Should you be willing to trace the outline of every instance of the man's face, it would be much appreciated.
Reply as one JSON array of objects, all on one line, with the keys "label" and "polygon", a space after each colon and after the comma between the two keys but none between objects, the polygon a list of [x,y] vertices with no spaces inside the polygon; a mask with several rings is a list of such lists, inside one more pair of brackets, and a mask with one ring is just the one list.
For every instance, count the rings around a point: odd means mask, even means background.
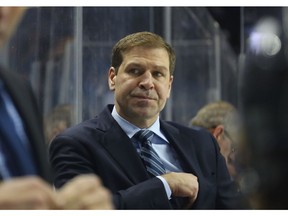
[{"label": "man's face", "polygon": [[25,8],[21,7],[0,7],[0,46],[2,46],[9,38],[13,32],[16,26],[23,14],[25,10]]},{"label": "man's face", "polygon": [[169,57],[167,51],[162,48],[152,48],[136,47],[123,54],[123,61],[118,70],[117,75],[116,74],[115,68],[111,67],[109,73],[109,86],[111,90],[115,91],[115,107],[120,116],[141,128],[148,127],[155,122],[161,110],[164,108],[166,101],[169,97],[173,78],[170,74],[169,67]]}]

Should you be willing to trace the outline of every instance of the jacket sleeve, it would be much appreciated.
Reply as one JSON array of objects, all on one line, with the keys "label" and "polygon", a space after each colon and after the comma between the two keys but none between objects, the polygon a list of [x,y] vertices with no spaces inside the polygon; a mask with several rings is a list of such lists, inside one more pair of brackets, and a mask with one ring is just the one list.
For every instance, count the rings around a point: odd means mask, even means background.
[{"label": "jacket sleeve", "polygon": [[122,179],[117,179],[105,166],[105,161],[102,165],[94,163],[96,162],[91,159],[91,152],[81,143],[69,136],[59,135],[51,142],[49,149],[49,158],[53,172],[54,184],[55,188],[59,188],[77,175],[94,173],[99,176],[102,180],[103,185],[110,189],[113,194],[113,201],[116,209],[171,209],[172,207],[168,199],[162,182],[157,178],[152,178],[134,185],[132,184],[128,187],[123,189],[115,188],[111,182],[122,181]]},{"label": "jacket sleeve", "polygon": [[113,194],[114,203],[117,209],[173,209],[168,199],[165,191],[163,188],[163,183],[157,178],[153,178],[133,186],[125,190],[118,191],[116,194]]}]

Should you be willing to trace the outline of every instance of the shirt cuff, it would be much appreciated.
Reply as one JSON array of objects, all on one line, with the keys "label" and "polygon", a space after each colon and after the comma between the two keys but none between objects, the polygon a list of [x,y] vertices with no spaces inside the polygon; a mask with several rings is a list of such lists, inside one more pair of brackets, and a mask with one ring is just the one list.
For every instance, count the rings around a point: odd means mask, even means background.
[{"label": "shirt cuff", "polygon": [[164,186],[166,193],[168,199],[170,200],[171,198],[172,192],[169,185],[165,179],[161,176],[155,176],[161,180]]}]

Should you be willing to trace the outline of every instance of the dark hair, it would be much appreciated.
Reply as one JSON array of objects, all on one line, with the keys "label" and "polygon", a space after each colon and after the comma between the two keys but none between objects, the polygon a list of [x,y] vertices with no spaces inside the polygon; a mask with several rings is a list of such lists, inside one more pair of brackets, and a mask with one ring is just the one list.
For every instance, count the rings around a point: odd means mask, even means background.
[{"label": "dark hair", "polygon": [[117,42],[113,48],[112,53],[112,61],[111,65],[115,68],[116,72],[117,72],[123,60],[123,54],[128,51],[135,47],[160,48],[163,48],[168,52],[170,65],[169,66],[170,74],[172,75],[174,71],[176,59],[176,56],[174,51],[170,45],[160,36],[156,34],[149,32],[138,32],[128,35]]}]

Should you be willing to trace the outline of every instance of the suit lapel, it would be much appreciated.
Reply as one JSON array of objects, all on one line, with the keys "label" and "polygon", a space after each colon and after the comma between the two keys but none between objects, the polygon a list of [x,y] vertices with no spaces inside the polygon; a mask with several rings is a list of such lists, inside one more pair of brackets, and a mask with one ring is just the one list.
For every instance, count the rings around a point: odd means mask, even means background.
[{"label": "suit lapel", "polygon": [[102,129],[106,130],[103,142],[100,142],[103,146],[110,154],[114,159],[121,169],[128,177],[133,183],[138,183],[148,179],[149,176],[134,146],[130,139],[126,134],[121,128],[111,115],[111,111],[108,109],[105,110],[109,112],[107,112],[100,114],[99,121],[106,122],[106,126]]},{"label": "suit lapel", "polygon": [[170,125],[165,122],[160,120],[160,126],[162,131],[163,131],[169,142],[173,147],[177,154],[180,160],[183,167],[182,167],[184,172],[187,172],[192,173],[197,176],[198,170],[200,170],[199,165],[196,159],[197,159],[197,155],[195,153],[193,145],[191,145],[192,140],[186,140],[181,136],[180,132],[177,128]]}]

